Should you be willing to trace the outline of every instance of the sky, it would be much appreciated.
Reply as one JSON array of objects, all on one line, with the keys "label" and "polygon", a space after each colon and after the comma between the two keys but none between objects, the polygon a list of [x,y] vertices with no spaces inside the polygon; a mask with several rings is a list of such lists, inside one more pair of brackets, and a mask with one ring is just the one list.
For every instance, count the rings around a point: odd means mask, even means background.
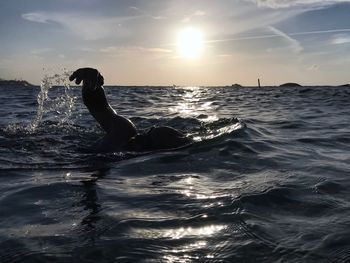
[{"label": "sky", "polygon": [[[334,85],[350,83],[350,0],[203,0],[74,0],[1,0],[0,5],[0,79],[23,79],[38,85],[48,71],[58,73],[83,67],[93,67],[99,69],[105,79],[106,84],[117,85],[156,85],[217,86],[238,83],[244,85],[256,85],[258,77],[263,85],[277,85],[287,82],[296,82],[306,85]],[[199,35],[198,39],[183,39],[184,32],[191,29]],[[195,49],[189,56],[185,56],[183,50],[191,47]]]}]

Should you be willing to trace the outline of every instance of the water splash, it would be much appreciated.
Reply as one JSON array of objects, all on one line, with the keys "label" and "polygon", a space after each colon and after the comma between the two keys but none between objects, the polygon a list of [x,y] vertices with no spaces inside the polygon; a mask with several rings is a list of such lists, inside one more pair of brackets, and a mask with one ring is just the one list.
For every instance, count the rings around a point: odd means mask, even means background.
[{"label": "water splash", "polygon": [[[37,96],[37,102],[38,104],[35,118],[28,124],[14,123],[8,125],[4,130],[8,134],[14,135],[19,134],[31,134],[35,133],[45,118],[49,116],[51,121],[54,119],[58,127],[65,125],[71,125],[72,123],[71,117],[75,106],[76,97],[73,96],[73,93],[69,84],[69,76],[71,72],[64,69],[62,73],[56,73],[52,74],[46,73],[43,78],[40,85],[40,90]],[[49,91],[55,87],[55,98],[49,97]]]},{"label": "water splash", "polygon": [[[71,73],[65,70],[62,74],[46,75],[42,79],[40,87],[40,91],[37,97],[38,106],[37,111],[36,117],[32,122],[27,125],[26,129],[29,133],[33,133],[38,127],[42,121],[45,114],[49,112],[56,112],[55,116],[58,118],[58,125],[62,125],[64,123],[68,123],[73,111],[75,102],[75,98],[70,91],[70,87],[68,79],[70,74]],[[53,86],[58,86],[63,87],[63,94],[54,98],[49,98],[49,91]]]}]

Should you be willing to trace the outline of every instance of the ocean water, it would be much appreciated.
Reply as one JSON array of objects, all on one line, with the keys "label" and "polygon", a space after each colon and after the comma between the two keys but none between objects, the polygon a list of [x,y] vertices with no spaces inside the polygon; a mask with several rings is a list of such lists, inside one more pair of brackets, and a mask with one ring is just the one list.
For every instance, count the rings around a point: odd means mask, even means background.
[{"label": "ocean water", "polygon": [[79,87],[68,87],[65,74],[44,78],[42,87],[0,87],[0,262],[350,262],[350,88],[340,87],[277,88],[185,87],[105,87],[110,104],[121,114],[128,117],[141,129],[156,125],[169,125],[190,134],[196,141],[193,146],[180,150],[140,154],[129,152],[93,154],[86,149],[104,135],[83,104]]}]

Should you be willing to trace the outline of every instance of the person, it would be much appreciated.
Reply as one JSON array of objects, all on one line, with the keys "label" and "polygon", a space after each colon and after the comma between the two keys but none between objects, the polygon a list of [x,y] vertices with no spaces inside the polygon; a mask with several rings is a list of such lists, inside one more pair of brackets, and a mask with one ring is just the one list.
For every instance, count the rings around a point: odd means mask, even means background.
[{"label": "person", "polygon": [[100,141],[95,144],[94,150],[98,152],[123,151],[151,151],[177,148],[191,144],[192,140],[181,132],[171,127],[166,126],[156,127],[151,127],[147,132],[142,134],[138,132],[136,127],[130,119],[117,114],[115,110],[111,107],[107,100],[103,87],[104,83],[104,78],[97,69],[91,68],[78,68],[69,78],[70,81],[74,81],[78,86],[82,81],[82,95],[83,101],[90,113],[100,125],[106,134]]}]

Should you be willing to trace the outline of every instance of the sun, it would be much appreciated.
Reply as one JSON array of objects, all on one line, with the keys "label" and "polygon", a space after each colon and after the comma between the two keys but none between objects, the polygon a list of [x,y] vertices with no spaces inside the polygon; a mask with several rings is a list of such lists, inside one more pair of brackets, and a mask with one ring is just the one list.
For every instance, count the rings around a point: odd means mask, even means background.
[{"label": "sun", "polygon": [[203,46],[203,42],[202,33],[199,29],[191,27],[192,28],[187,28],[181,31],[178,35],[178,40],[177,44],[180,55],[185,58],[194,58],[199,56],[202,50]]}]

